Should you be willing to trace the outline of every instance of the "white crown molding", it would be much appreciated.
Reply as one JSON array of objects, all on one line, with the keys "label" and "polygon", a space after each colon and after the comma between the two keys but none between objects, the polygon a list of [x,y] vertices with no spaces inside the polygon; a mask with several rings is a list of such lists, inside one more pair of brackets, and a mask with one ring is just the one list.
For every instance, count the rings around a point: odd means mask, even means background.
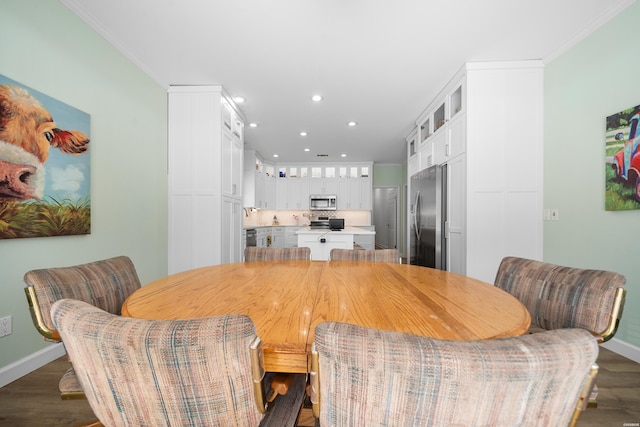
[{"label": "white crown molding", "polygon": [[627,8],[636,2],[636,0],[626,0],[612,8],[590,24],[590,25],[567,42],[560,46],[551,53],[542,59],[543,63],[546,65],[560,56],[576,45],[588,36],[594,32],[620,13]]},{"label": "white crown molding", "polygon": [[169,87],[169,83],[163,81],[149,69],[117,38],[99,24],[82,6],[80,1],[72,0],[58,0],[79,17],[83,21],[87,24],[97,33],[113,46],[117,51],[123,55],[139,68],[144,73],[161,86],[166,89]]}]

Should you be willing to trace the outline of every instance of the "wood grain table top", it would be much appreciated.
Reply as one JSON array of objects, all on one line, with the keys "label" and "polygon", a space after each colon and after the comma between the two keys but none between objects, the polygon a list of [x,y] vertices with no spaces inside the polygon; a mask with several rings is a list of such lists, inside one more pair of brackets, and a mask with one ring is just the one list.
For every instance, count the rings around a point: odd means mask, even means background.
[{"label": "wood grain table top", "polygon": [[315,327],[322,321],[339,321],[380,329],[408,333],[442,339],[461,340],[487,339],[520,335],[528,330],[531,318],[525,307],[511,295],[485,282],[448,272],[413,265],[340,261],[270,261],[227,264],[201,268],[172,275],[147,284],[132,294],[124,303],[122,312],[125,316],[148,319],[182,319],[241,313],[251,317],[263,342],[267,372],[308,372],[310,351]]}]

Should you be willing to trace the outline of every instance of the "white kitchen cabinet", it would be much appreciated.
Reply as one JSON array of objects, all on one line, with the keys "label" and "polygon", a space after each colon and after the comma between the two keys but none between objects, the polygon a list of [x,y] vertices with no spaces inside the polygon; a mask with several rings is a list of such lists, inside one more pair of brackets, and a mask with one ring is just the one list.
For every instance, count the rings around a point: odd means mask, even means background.
[{"label": "white kitchen cabinet", "polygon": [[302,178],[278,178],[275,179],[276,183],[276,209],[281,210],[309,210],[309,183],[308,179]]},{"label": "white kitchen cabinet", "polygon": [[174,273],[203,266],[219,264],[228,261],[241,261],[241,209],[237,209],[237,204],[241,202],[242,186],[243,116],[226,95],[221,86],[172,86],[168,91],[168,258],[168,273]]},{"label": "white kitchen cabinet", "polygon": [[298,239],[297,235],[296,234],[297,231],[303,228],[304,227],[288,226],[286,227],[285,228],[285,247],[289,248],[290,247],[297,247]]},{"label": "white kitchen cabinet", "polygon": [[314,234],[298,234],[298,247],[309,247],[311,251],[311,259],[316,261],[329,260],[330,250],[334,248],[345,249],[353,249],[353,234],[341,234],[333,232],[334,233]]},{"label": "white kitchen cabinet", "polygon": [[226,226],[221,229],[221,262],[222,264],[242,261],[244,249],[242,239],[242,204],[240,199],[224,196],[222,199],[222,221]]},{"label": "white kitchen cabinet", "polygon": [[[504,62],[467,63],[462,68],[433,100],[416,121],[416,128],[407,139],[408,145],[429,119],[432,129],[426,141],[433,142],[434,164],[447,164],[447,201],[448,207],[446,228],[448,260],[448,270],[492,283],[502,257],[512,255],[542,260],[543,132],[543,64],[539,61]],[[415,161],[408,146],[409,177],[416,172]],[[420,163],[418,171],[428,166]]]},{"label": "white kitchen cabinet", "polygon": [[261,227],[256,229],[256,246],[259,247],[268,247],[269,245],[270,238],[271,234],[271,227]]},{"label": "white kitchen cabinet", "polygon": [[271,247],[276,248],[285,248],[285,227],[271,227]]}]

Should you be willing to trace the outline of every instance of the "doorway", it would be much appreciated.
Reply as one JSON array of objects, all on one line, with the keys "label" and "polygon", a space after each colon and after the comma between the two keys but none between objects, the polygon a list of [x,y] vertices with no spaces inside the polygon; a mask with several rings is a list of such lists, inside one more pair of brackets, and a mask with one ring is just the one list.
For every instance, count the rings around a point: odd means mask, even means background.
[{"label": "doorway", "polygon": [[373,222],[376,231],[375,240],[375,249],[391,249],[398,248],[398,225],[399,191],[398,187],[373,187]]}]

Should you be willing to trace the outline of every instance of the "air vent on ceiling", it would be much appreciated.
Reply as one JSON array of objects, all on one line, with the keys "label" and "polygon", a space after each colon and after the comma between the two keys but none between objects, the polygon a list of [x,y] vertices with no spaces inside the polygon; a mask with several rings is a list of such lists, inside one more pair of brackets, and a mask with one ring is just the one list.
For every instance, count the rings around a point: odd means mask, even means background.
[{"label": "air vent on ceiling", "polygon": [[328,157],[328,154],[317,154],[317,157]]}]

